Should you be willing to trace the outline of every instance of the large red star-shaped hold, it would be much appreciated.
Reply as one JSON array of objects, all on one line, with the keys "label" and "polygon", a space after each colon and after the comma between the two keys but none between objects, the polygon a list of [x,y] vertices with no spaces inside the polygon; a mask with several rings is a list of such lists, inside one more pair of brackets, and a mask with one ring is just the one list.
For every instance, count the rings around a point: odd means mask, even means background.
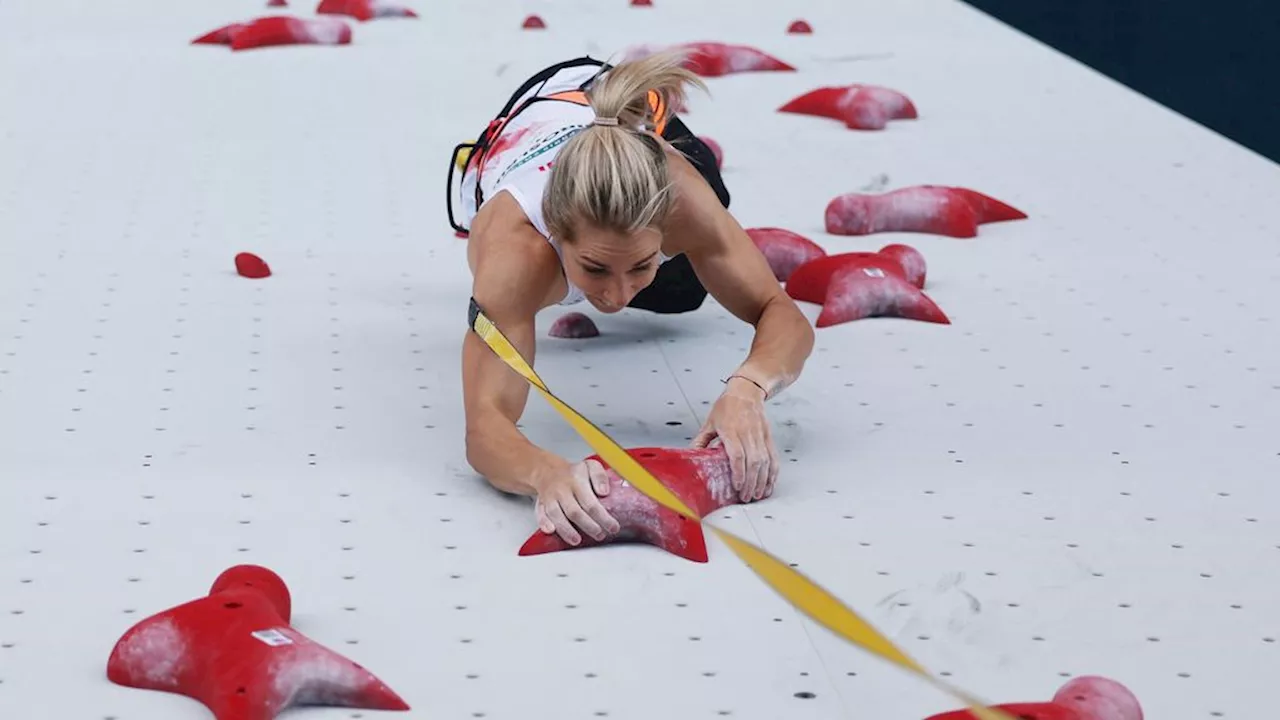
[{"label": "large red star-shaped hold", "polygon": [[935,302],[921,291],[925,283],[926,268],[923,256],[912,247],[900,244],[887,245],[876,253],[855,252],[817,257],[796,267],[786,283],[786,294],[797,300],[822,304],[823,308],[814,325],[821,328],[871,317],[895,317],[949,325],[951,321]]},{"label": "large red star-shaped hold", "polygon": [[241,23],[232,23],[205,34],[193,40],[192,44],[216,44],[229,45],[233,51],[288,45],[349,45],[352,40],[352,29],[343,21],[335,17],[305,18],[290,16],[267,16]]},{"label": "large red star-shaped hold", "polygon": [[826,207],[824,217],[826,232],[846,236],[859,236],[885,232],[907,232],[935,234],[963,238],[975,237],[981,224],[1026,219],[1027,215],[1020,210],[979,192],[963,187],[919,185],[879,194],[847,193],[833,198]]},{"label": "large red star-shaped hold", "polygon": [[[990,706],[1020,720],[1086,720],[1074,710],[1052,702],[1041,702],[1039,703],[1017,703]],[[977,716],[968,710],[959,710],[931,716],[925,720],[976,720]]]},{"label": "large red star-shaped hold", "polygon": [[825,117],[842,121],[851,129],[866,130],[880,130],[885,128],[890,120],[915,119],[919,116],[916,108],[910,99],[899,91],[877,86],[856,84],[847,86],[819,88],[793,99],[779,108],[779,112],[791,113]]},{"label": "large red star-shaped hold", "polygon": [[[654,545],[683,558],[697,562],[708,562],[705,537],[700,524],[662,506],[632,486],[613,471],[596,454],[587,459],[597,460],[605,467],[610,483],[609,493],[600,498],[602,504],[621,525],[620,531],[601,542],[583,534],[580,545],[570,545],[557,535],[537,531],[520,547],[519,555],[525,556],[620,542],[640,542]],[[710,448],[677,449],[658,447],[631,448],[627,452],[701,517],[726,506],[740,503],[739,497],[732,487],[730,464],[723,445]]]},{"label": "large red star-shaped hold", "polygon": [[[1098,676],[1082,676],[1073,679],[1061,686],[1050,702],[1005,704],[992,706],[1022,720],[1143,720],[1144,714],[1139,701],[1129,689],[1117,681]],[[925,720],[970,720],[975,717],[969,710],[959,710],[931,716]]]},{"label": "large red star-shaped hold", "polygon": [[776,279],[782,282],[787,282],[792,273],[799,267],[808,262],[828,255],[823,248],[805,237],[785,229],[773,227],[746,228],[746,233],[764,256]]},{"label": "large red star-shaped hold", "polygon": [[637,45],[627,48],[622,60],[638,60],[663,50],[676,49],[685,51],[689,54],[684,64],[685,68],[703,77],[718,77],[731,74],[750,72],[796,71],[795,67],[753,46],[715,42],[691,42],[671,46],[647,45]]},{"label": "large red star-shaped hold", "polygon": [[208,596],[179,605],[138,622],[118,640],[107,663],[108,680],[123,686],[178,693],[202,702],[218,720],[271,720],[289,706],[318,705],[384,710],[409,710],[409,706],[380,680],[359,665],[300,634],[289,626],[291,604],[288,589],[275,573],[264,567],[244,565],[225,570],[215,581]]}]

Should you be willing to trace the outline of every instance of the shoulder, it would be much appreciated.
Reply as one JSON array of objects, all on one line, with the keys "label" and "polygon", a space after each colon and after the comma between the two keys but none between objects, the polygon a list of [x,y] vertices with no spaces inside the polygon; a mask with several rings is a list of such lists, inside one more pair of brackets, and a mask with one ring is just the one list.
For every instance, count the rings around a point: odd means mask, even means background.
[{"label": "shoulder", "polygon": [[507,193],[501,192],[485,203],[473,222],[467,249],[468,261],[473,277],[472,294],[494,319],[498,319],[492,312],[503,314],[507,312],[532,315],[564,295],[565,287],[559,257],[548,241],[529,221],[517,202]]},{"label": "shoulder", "polygon": [[664,235],[668,239],[663,248],[668,254],[683,253],[692,255],[713,251],[738,229],[737,222],[722,205],[715,192],[689,160],[678,150],[666,144],[670,177],[675,189],[675,200],[671,213],[664,224]]}]

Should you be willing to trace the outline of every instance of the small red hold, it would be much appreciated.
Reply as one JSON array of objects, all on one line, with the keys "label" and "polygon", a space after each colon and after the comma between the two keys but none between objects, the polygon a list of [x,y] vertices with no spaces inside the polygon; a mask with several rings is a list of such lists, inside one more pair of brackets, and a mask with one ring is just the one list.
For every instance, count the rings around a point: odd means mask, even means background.
[{"label": "small red hold", "polygon": [[461,239],[465,239],[469,238],[469,232],[461,230],[455,230],[454,237]]},{"label": "small red hold", "polygon": [[652,0],[631,0],[631,6],[636,7],[652,7]]},{"label": "small red hold", "polygon": [[721,169],[723,162],[723,151],[718,142],[711,138],[705,135],[698,138],[709,148],[715,158],[717,169]]},{"label": "small red hold", "polygon": [[802,19],[797,19],[790,24],[787,30],[788,34],[812,34],[813,30],[810,24],[806,21]]},{"label": "small red hold", "polygon": [[689,52],[684,67],[701,76],[714,77],[743,72],[778,71],[795,71],[796,68],[773,56],[751,46],[713,42],[694,42],[681,44],[667,48],[655,45],[637,45],[627,49],[623,59],[632,60],[642,58],[664,49],[679,49]]},{"label": "small red hold", "polygon": [[815,327],[822,328],[867,318],[892,317],[941,324],[951,324],[946,315],[931,299],[897,272],[888,271],[873,261],[859,263],[848,263],[832,274],[822,309],[815,323]]},{"label": "small red hold", "polygon": [[241,252],[235,256],[234,260],[237,273],[242,276],[248,278],[259,279],[268,277],[272,274],[270,269],[266,262],[256,255],[248,252]]},{"label": "small red hold", "polygon": [[245,23],[234,23],[213,31],[193,40],[193,44],[221,44],[230,45],[232,50],[236,51],[273,46],[303,44],[326,45],[337,45],[350,44],[352,37],[351,29],[346,23],[335,18],[301,18],[289,16],[267,16]]},{"label": "small red hold", "polygon": [[597,337],[600,333],[591,318],[580,312],[569,312],[557,319],[550,328],[548,334],[552,337],[574,339]]},{"label": "small red hold", "polygon": [[886,246],[877,252],[852,252],[816,257],[795,268],[787,280],[786,291],[789,296],[799,301],[821,304],[827,300],[829,286],[835,273],[848,265],[873,267],[898,275],[916,288],[923,288],[925,275],[924,258],[919,252],[909,246],[896,244]]},{"label": "small red hold", "polygon": [[523,29],[545,29],[546,25],[542,18],[535,14],[531,14],[523,21],[522,26]]},{"label": "small red hold", "polygon": [[883,130],[890,120],[917,119],[918,115],[915,105],[907,96],[895,90],[878,86],[855,84],[855,85],[818,88],[793,99],[779,108],[779,112],[825,117],[842,121],[849,129],[864,130]]},{"label": "small red hold", "polygon": [[1083,720],[1143,720],[1144,714],[1136,697],[1123,685],[1113,680],[1097,676],[1082,676],[1073,679],[1062,686],[1052,699],[1054,703],[1075,710]]},{"label": "small red hold", "polygon": [[287,7],[288,5],[287,0],[267,0],[266,7]]},{"label": "small red hold", "polygon": [[315,12],[319,14],[346,15],[363,22],[378,18],[396,17],[417,18],[418,16],[412,9],[383,0],[321,0]]},{"label": "small red hold", "polygon": [[924,185],[905,188],[877,195],[850,193],[834,197],[825,209],[825,225],[827,232],[838,235],[856,236],[884,232],[918,232],[965,238],[976,236],[979,224],[1025,219],[1026,214],[1004,203],[967,188]]},{"label": "small red hold", "polygon": [[381,710],[409,710],[409,706],[391,689],[362,666],[299,633],[289,625],[290,598],[286,585],[273,571],[259,566],[236,566],[221,573],[208,595],[150,616],[131,627],[116,643],[107,662],[107,678],[121,686],[182,694],[203,703],[218,720],[270,720],[292,706],[318,705]]},{"label": "small red hold", "polygon": [[[610,483],[610,491],[599,500],[622,527],[619,532],[603,541],[597,541],[584,533],[580,545],[570,545],[557,535],[537,530],[521,548],[518,555],[525,556],[616,543],[638,542],[651,544],[691,561],[706,563],[708,559],[705,537],[700,525],[659,504],[618,476],[595,454],[587,460],[595,460],[605,467]],[[730,464],[724,446],[719,445],[709,448],[676,449],[659,447],[630,448],[626,451],[701,518],[727,505],[739,504],[739,493],[732,488]]]},{"label": "small red hold", "polygon": [[823,248],[805,237],[791,231],[774,227],[746,228],[747,234],[764,256],[776,279],[786,283],[796,268],[827,254]]}]

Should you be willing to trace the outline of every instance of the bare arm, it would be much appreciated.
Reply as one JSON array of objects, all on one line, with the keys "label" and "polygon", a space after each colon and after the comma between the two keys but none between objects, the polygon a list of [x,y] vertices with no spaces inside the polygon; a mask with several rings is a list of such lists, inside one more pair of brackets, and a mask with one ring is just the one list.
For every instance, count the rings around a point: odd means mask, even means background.
[{"label": "bare arm", "polygon": [[[476,334],[468,329],[462,348],[462,375],[466,428],[466,455],[471,466],[499,490],[525,495],[535,495],[534,477],[560,458],[537,447],[515,427],[524,410],[530,389],[527,381],[504,363]],[[469,256],[474,274],[472,297],[530,364],[535,361],[535,318],[559,272],[551,249],[531,225],[480,215],[468,242],[474,244]],[[511,199],[500,195],[489,204],[498,208]]]},{"label": "bare arm", "polygon": [[684,158],[672,158],[672,171],[678,183],[682,201],[672,226],[681,228],[679,241],[701,281],[713,297],[738,318],[754,326],[755,334],[748,356],[734,374],[746,376],[766,390],[766,399],[775,396],[797,379],[814,346],[814,331],[809,321],[780,286],[762,254],[736,220],[720,203],[714,192]]}]

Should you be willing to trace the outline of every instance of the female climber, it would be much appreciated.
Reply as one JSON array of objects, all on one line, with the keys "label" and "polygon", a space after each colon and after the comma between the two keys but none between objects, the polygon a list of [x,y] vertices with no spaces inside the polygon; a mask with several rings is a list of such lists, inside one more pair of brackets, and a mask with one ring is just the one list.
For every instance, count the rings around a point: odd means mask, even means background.
[{"label": "female climber", "polygon": [[[473,146],[459,181],[465,228],[454,221],[450,179],[450,223],[467,235],[473,299],[531,365],[535,354],[535,314],[546,307],[587,301],[600,312],[615,313],[629,307],[663,314],[697,310],[709,292],[720,304],[756,329],[749,354],[730,376],[692,445],[703,448],[718,438],[731,462],[733,487],[745,503],[771,495],[780,465],[763,404],[797,379],[814,343],[810,322],[784,292],[751,239],[727,210],[729,200],[711,151],[668,109],[683,106],[686,84],[706,88],[678,53],[663,53],[613,66],[585,57],[548,67],[523,85]],[[511,369],[470,330],[461,349],[467,462],[494,486],[505,492],[536,496],[535,513],[541,530],[577,546],[581,531],[600,541],[621,528],[598,499],[609,491],[606,473],[596,461],[573,463],[532,444],[517,427],[530,391],[527,381]]]}]

